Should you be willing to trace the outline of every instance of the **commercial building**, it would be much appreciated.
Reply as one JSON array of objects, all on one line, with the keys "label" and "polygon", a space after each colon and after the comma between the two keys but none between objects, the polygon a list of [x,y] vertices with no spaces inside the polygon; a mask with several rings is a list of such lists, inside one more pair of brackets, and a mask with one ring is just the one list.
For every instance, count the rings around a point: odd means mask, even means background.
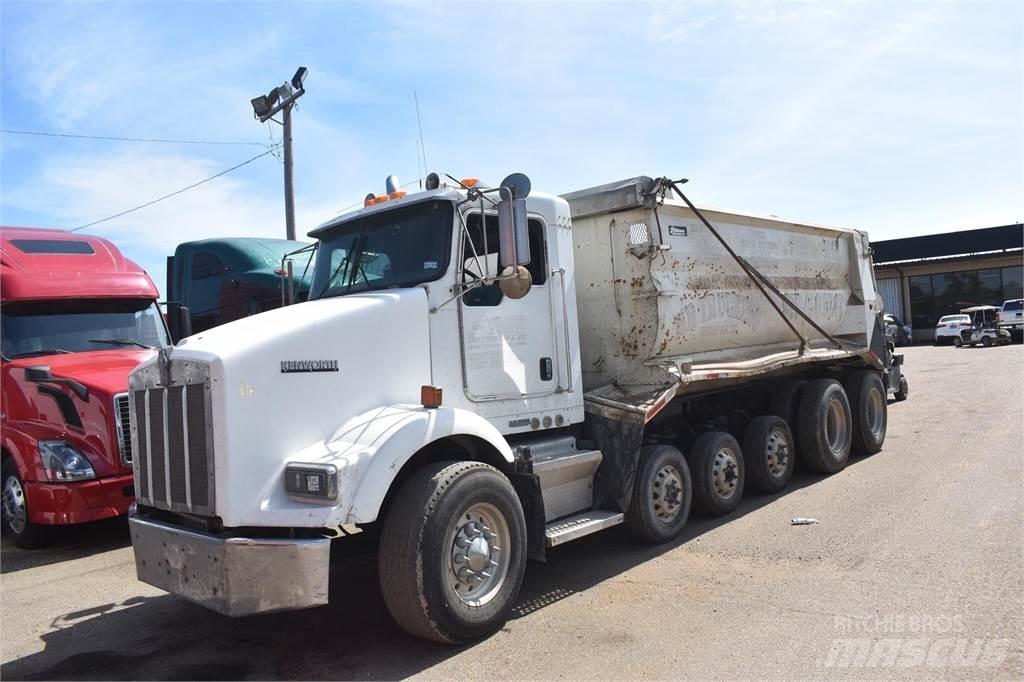
[{"label": "commercial building", "polygon": [[1000,305],[1006,300],[1024,297],[1024,224],[1017,224],[873,242],[876,279],[887,311],[912,326],[914,341],[930,341],[934,339],[934,329],[939,318],[973,305]]}]

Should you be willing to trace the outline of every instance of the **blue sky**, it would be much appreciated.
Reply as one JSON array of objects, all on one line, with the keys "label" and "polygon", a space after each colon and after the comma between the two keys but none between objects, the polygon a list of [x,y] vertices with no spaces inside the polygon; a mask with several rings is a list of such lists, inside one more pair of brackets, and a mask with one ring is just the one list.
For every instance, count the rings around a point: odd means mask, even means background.
[{"label": "blue sky", "polygon": [[[560,193],[640,174],[690,177],[689,195],[699,204],[867,229],[874,240],[1024,220],[1024,5],[1018,2],[610,3],[415,3],[18,3],[0,3],[2,40],[2,127],[78,134],[265,142],[281,134],[252,120],[249,99],[288,78],[299,64],[308,66],[307,92],[295,114],[296,198],[300,234],[377,190],[391,172],[407,183],[418,176],[414,90],[418,92],[429,169],[496,182],[513,170],[528,173],[535,188]],[[74,228],[173,191],[261,153],[260,147],[120,143],[0,134],[0,223]],[[270,155],[195,190],[88,230],[113,239],[163,285],[165,258],[180,241],[213,236],[284,236],[281,163]]]}]

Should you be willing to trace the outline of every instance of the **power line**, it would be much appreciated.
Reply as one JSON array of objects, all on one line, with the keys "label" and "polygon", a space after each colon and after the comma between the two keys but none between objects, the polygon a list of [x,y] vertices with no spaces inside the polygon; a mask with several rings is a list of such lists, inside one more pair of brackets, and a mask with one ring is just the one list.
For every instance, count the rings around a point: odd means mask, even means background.
[{"label": "power line", "polygon": [[125,215],[149,206],[192,189],[242,167],[258,159],[273,153],[276,149],[272,148],[264,152],[232,167],[218,173],[188,186],[135,207],[96,221],[68,230],[70,232],[81,230]]},{"label": "power line", "polygon": [[239,145],[268,147],[266,143],[246,141],[198,140],[176,139],[139,138],[91,135],[37,131],[5,129],[0,129],[1,133],[51,137],[86,139],[108,141],[141,142],[148,143],[188,144],[199,145]]}]

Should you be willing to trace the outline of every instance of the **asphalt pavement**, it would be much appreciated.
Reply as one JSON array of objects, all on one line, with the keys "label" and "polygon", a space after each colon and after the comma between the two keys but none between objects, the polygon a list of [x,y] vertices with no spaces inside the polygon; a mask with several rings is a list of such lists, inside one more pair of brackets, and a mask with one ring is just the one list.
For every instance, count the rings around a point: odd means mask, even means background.
[{"label": "asphalt pavement", "polygon": [[[376,583],[376,558],[366,542],[347,540],[335,542],[330,605],[303,612],[229,619],[137,582],[124,522],[64,530],[50,547],[27,552],[4,543],[0,557],[0,676],[5,679],[392,679],[413,676],[468,679],[799,678],[907,678],[1024,679],[1024,346],[995,348],[912,347],[904,350],[911,399],[890,405],[888,436],[882,453],[853,459],[845,472],[829,477],[798,471],[787,491],[770,497],[748,494],[735,514],[721,519],[693,517],[680,541],[657,548],[636,543],[621,527],[552,550],[548,563],[530,563],[514,617],[493,637],[469,646],[444,646],[413,639],[390,622]],[[813,517],[817,525],[791,526],[792,517]]]}]

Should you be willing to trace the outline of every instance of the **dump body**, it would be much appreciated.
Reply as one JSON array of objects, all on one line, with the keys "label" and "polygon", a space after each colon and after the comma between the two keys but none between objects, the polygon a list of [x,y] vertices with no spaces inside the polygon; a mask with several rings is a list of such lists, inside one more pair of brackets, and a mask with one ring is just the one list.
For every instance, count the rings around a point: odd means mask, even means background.
[{"label": "dump body", "polygon": [[707,209],[701,211],[730,246],[839,343],[831,341],[780,302],[788,318],[810,343],[802,354],[800,339],[747,274],[691,209],[681,202],[667,201],[655,210],[653,197],[644,195],[654,184],[649,178],[639,178],[566,195],[573,213],[583,385],[588,393],[612,385],[621,388],[696,382],[730,376],[762,374],[783,366],[867,353],[879,309],[866,233]]}]

